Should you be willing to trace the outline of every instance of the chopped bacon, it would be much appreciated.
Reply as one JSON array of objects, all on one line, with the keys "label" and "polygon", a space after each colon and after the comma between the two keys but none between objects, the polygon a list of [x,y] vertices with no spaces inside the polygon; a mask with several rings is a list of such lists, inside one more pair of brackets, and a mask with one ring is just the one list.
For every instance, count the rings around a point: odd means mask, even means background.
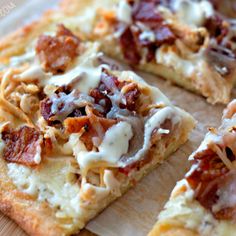
[{"label": "chopped bacon", "polygon": [[35,162],[34,158],[36,154],[37,150],[37,147],[41,147],[42,143],[42,139],[40,136],[40,132],[33,128],[26,126],[22,126],[20,129],[16,130],[6,130],[2,132],[2,138],[5,144],[4,150],[3,153],[3,157],[6,161],[21,164],[28,166],[33,166],[37,165]]},{"label": "chopped bacon", "polygon": [[[119,81],[117,77],[111,74],[110,75],[108,71],[104,70],[103,71],[101,81],[97,88],[94,89],[90,91],[90,96],[91,96],[95,99],[95,103],[96,103],[100,105],[104,108],[104,115],[105,115],[111,110],[112,104],[110,96],[115,95],[113,94],[119,93],[120,97],[125,99],[125,101],[123,104],[121,100],[119,104],[117,104],[120,108],[125,109],[127,109],[131,111],[135,111],[136,107],[136,103],[140,95],[140,91],[136,83],[131,83],[120,81]],[[122,88],[124,88],[124,86],[128,86],[130,88],[124,92],[124,94],[121,93]]]},{"label": "chopped bacon", "polygon": [[[68,118],[64,121],[64,125],[67,133],[79,133],[83,128],[83,133],[80,138],[80,139],[85,145],[87,149],[87,150],[92,151],[93,147],[98,145],[102,140],[105,133],[110,127],[117,123],[117,121],[116,120],[108,119],[97,116],[91,112],[86,116],[72,118]],[[94,138],[97,138],[99,141],[99,143],[94,143]]]},{"label": "chopped bacon", "polygon": [[[236,192],[236,187],[234,183],[236,179],[236,175],[235,170],[231,171],[226,167],[218,156],[210,149],[206,149],[199,153],[194,156],[194,168],[186,178],[191,187],[194,189],[195,193],[194,195],[196,200],[198,200],[201,205],[212,212],[212,213],[216,219],[235,219],[236,205],[232,206],[232,202],[225,201],[224,196],[220,194],[220,191],[234,191],[234,195]],[[236,159],[235,157],[230,149],[226,147],[226,152],[227,156],[231,161]],[[221,205],[219,209],[213,207],[219,205],[219,202]],[[230,196],[232,193],[227,194]],[[224,203],[222,206],[222,201]]]},{"label": "chopped bacon", "polygon": [[46,98],[40,102],[40,110],[43,117],[46,121],[50,122],[50,117],[54,116],[53,115],[51,111],[52,103],[52,101],[48,98]]},{"label": "chopped bacon", "polygon": [[141,57],[133,34],[129,26],[123,32],[120,37],[120,43],[122,52],[125,58],[131,65],[136,65],[140,63]]},{"label": "chopped bacon", "polygon": [[69,64],[78,54],[78,48],[80,41],[75,35],[73,35],[71,31],[66,28],[62,25],[58,25],[57,33],[56,36],[41,35],[38,40],[37,42],[36,49],[40,62],[43,64],[44,68],[47,72],[51,72],[54,74],[61,73],[65,71]]},{"label": "chopped bacon", "polygon": [[[84,109],[84,107],[76,107],[79,105],[74,103],[75,100],[79,101],[79,94],[73,93],[72,92],[68,94],[67,94],[63,92],[59,92],[55,94],[53,94],[51,98],[46,98],[40,102],[40,110],[41,114],[48,123],[49,125],[53,125],[61,123],[66,117],[74,117],[81,116],[85,114]],[[85,99],[88,99],[88,103],[90,98],[91,97],[85,96],[81,102],[85,103]]]}]

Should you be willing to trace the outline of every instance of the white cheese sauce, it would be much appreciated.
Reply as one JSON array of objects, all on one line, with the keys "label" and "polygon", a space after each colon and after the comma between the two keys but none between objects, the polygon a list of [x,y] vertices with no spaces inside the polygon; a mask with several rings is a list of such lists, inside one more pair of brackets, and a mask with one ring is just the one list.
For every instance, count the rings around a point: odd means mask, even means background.
[{"label": "white cheese sauce", "polygon": [[102,142],[98,148],[98,152],[89,151],[91,152],[85,151],[87,150],[76,152],[78,151],[74,151],[77,161],[82,169],[88,169],[92,162],[103,161],[116,165],[118,161],[123,154],[127,153],[129,145],[129,140],[132,138],[133,134],[132,129],[130,124],[126,122],[120,122],[108,129],[106,133]]},{"label": "white cheese sauce", "polygon": [[205,19],[213,15],[214,14],[214,10],[210,2],[205,0],[200,1],[184,0],[174,0],[173,5],[173,7],[176,13],[178,19],[183,23],[193,27],[193,26],[198,27],[202,25],[204,23]]},{"label": "white cheese sauce", "polygon": [[118,5],[117,14],[117,19],[122,22],[129,24],[133,23],[132,22],[132,11],[131,7],[126,0],[121,0]]},{"label": "white cheese sauce", "polygon": [[135,155],[135,156],[128,158],[127,161],[123,162],[119,161],[119,166],[124,167],[127,165],[132,163],[133,162],[137,161],[143,157],[146,153],[146,151],[150,148],[151,142],[150,143],[152,133],[155,128],[159,128],[163,122],[167,119],[169,119],[172,121],[172,125],[174,125],[179,122],[180,122],[181,118],[178,114],[178,112],[174,109],[176,108],[169,107],[165,107],[158,111],[145,122],[144,133],[144,141],[142,149],[139,150]]}]

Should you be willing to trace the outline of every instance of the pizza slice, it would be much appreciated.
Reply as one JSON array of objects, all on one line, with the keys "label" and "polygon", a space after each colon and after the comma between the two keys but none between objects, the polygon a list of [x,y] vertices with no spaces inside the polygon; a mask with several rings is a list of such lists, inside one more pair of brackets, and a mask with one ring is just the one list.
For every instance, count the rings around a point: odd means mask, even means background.
[{"label": "pizza slice", "polygon": [[192,163],[192,167],[186,175],[184,179],[178,182],[171,195],[170,199],[165,206],[164,210],[160,214],[157,223],[149,234],[149,236],[166,236],[170,235],[175,236],[179,235],[188,236],[234,236],[236,231],[235,221],[236,211],[236,185],[235,157],[236,151],[235,147],[236,139],[235,131],[236,123],[236,100],[233,100],[228,106],[224,113],[222,124],[219,129],[211,128],[200,146],[190,157]]},{"label": "pizza slice", "polygon": [[[167,98],[156,88],[149,85],[136,74],[130,71],[119,70],[119,66],[107,58],[100,52],[98,43],[86,42],[62,24],[56,25],[57,15],[51,13],[42,20],[26,27],[4,40],[1,53],[2,62],[0,92],[0,132],[1,136],[0,181],[0,210],[14,220],[30,235],[69,235],[77,233],[91,219],[109,204],[120,196],[152,169],[160,163],[186,141],[195,122],[189,114],[171,104]],[[49,16],[54,19],[53,23],[49,23]]]},{"label": "pizza slice", "polygon": [[98,1],[92,0],[88,1],[82,0],[64,0],[62,6],[66,16],[67,22],[74,21],[76,29],[93,40],[101,42],[103,51],[114,58],[124,61],[134,67],[160,76],[178,85],[202,95],[211,103],[225,103],[229,102],[230,95],[235,77],[236,62],[235,57],[235,24],[233,20],[229,20],[217,12],[210,1],[203,0],[199,1],[183,0],[163,1],[165,0],[114,0],[110,1],[104,0]]}]

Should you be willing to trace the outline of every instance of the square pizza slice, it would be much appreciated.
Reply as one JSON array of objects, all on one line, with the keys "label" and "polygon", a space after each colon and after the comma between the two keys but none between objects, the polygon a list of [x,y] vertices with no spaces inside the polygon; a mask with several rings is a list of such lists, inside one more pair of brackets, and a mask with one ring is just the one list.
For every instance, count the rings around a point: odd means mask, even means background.
[{"label": "square pizza slice", "polygon": [[20,30],[3,40],[1,46],[1,57],[2,68],[0,74],[1,81],[0,88],[0,125],[1,143],[0,174],[0,210],[14,220],[30,235],[69,235],[77,233],[91,219],[109,204],[120,196],[152,169],[159,164],[187,140],[189,134],[195,123],[192,117],[184,111],[172,105],[166,97],[156,88],[149,85],[136,74],[130,71],[120,70],[118,65],[108,59],[100,52],[98,43],[86,42],[62,24],[57,24],[62,16],[58,13],[48,12],[41,20]]},{"label": "square pizza slice", "polygon": [[105,0],[98,1],[94,0],[87,1],[83,0],[64,0],[62,6],[68,22],[74,21],[74,27],[89,38],[93,40],[101,42],[103,51],[109,55],[142,70],[156,74],[180,86],[204,96],[211,103],[228,103],[235,78],[236,61],[235,54],[235,24],[234,20],[228,19],[216,10],[219,5],[206,0],[195,1],[187,0],[175,0],[171,1],[157,0],[113,0],[109,1]]},{"label": "square pizza slice", "polygon": [[236,147],[235,149],[236,137],[235,131],[236,123],[236,100],[233,100],[228,106],[224,113],[222,124],[219,129],[211,128],[200,146],[190,157],[193,164],[191,168],[182,181],[178,182],[171,195],[170,199],[165,206],[165,209],[160,213],[158,221],[148,236],[175,236],[179,235],[188,236],[234,236],[236,231],[235,221],[236,211],[236,203],[235,199],[236,193],[236,178],[235,163]]}]

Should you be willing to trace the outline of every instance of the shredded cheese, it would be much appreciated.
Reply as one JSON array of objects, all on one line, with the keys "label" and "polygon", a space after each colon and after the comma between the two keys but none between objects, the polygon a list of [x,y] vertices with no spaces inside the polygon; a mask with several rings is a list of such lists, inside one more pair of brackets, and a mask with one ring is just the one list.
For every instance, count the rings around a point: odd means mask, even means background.
[{"label": "shredded cheese", "polygon": [[235,169],[233,164],[228,158],[226,154],[226,153],[225,149],[221,150],[219,146],[216,144],[212,142],[209,145],[212,150],[216,152],[216,153],[220,158],[222,161],[226,166],[229,170]]}]

